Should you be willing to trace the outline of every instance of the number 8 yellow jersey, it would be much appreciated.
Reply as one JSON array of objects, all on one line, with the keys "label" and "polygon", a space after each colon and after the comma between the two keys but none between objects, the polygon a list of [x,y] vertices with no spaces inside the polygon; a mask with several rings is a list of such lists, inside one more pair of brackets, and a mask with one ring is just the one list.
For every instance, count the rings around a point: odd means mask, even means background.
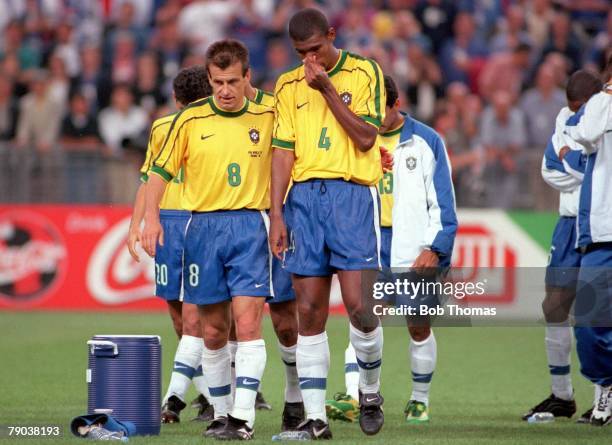
[{"label": "number 8 yellow jersey", "polygon": [[181,203],[184,210],[205,212],[220,210],[254,209],[261,210],[269,208],[269,188],[271,172],[271,141],[274,112],[271,108],[245,100],[244,106],[236,112],[223,111],[216,105],[213,96],[191,104],[178,114],[173,122],[165,142],[150,171],[168,181],[175,177],[183,165],[184,182]]},{"label": "number 8 yellow jersey", "polygon": [[[308,86],[304,77],[304,66],[300,66],[282,75],[277,82],[275,90],[276,114],[272,144],[274,148],[289,150],[294,150],[295,156],[292,179],[297,182],[318,178],[324,179],[337,178],[366,185],[374,185],[378,183],[382,173],[380,166],[380,153],[375,147],[366,152],[359,151],[348,135],[337,121],[320,92]],[[386,98],[383,75],[379,66],[373,61],[341,50],[338,62],[328,73],[331,82],[343,101],[351,111],[378,129],[384,117]]]}]

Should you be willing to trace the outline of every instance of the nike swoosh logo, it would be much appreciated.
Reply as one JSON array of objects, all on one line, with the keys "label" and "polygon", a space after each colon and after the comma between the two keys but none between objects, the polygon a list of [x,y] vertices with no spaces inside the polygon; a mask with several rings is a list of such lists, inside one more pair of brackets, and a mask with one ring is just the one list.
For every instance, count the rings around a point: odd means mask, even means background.
[{"label": "nike swoosh logo", "polygon": [[308,101],[302,104],[298,104],[297,106],[297,109],[299,109],[303,107],[304,106],[309,103]]},{"label": "nike swoosh logo", "polygon": [[375,401],[379,398],[376,397],[374,398],[366,398],[365,401],[366,403],[370,403]]},{"label": "nike swoosh logo", "polygon": [[249,386],[254,385],[255,385],[259,382],[255,381],[251,381],[247,379],[244,379],[242,383],[245,385]]},{"label": "nike swoosh logo", "polygon": [[259,288],[265,285],[263,284],[255,284],[255,288]]},{"label": "nike swoosh logo", "polygon": [[365,260],[366,262],[370,262],[375,258],[373,257],[368,257],[370,258],[366,258]]},{"label": "nike swoosh logo", "polygon": [[318,437],[324,433],[326,428],[320,429],[322,430],[318,430],[315,428],[313,428],[313,432],[316,438],[317,437]]},{"label": "nike swoosh logo", "polygon": [[204,140],[209,138],[215,135],[213,134],[209,134],[211,135],[205,135],[207,136],[201,135],[201,140]]}]

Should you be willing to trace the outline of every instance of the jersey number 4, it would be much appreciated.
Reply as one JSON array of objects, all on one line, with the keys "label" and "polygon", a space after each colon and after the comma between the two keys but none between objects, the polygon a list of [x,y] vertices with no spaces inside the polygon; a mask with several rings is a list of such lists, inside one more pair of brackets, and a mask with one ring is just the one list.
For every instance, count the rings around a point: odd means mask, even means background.
[{"label": "jersey number 4", "polygon": [[326,150],[329,150],[331,144],[330,141],[329,137],[326,136],[327,131],[327,127],[323,127],[320,136],[318,144],[318,148]]}]

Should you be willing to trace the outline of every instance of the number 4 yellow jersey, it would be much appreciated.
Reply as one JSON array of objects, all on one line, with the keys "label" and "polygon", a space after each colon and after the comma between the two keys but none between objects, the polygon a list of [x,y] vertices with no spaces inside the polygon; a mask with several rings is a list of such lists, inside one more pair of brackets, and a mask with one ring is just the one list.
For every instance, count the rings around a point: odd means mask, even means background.
[{"label": "number 4 yellow jersey", "polygon": [[184,182],[182,198],[182,209],[203,212],[221,210],[254,209],[261,210],[269,208],[269,188],[271,172],[271,143],[274,109],[246,100],[241,110],[233,112],[224,111],[217,106],[212,96],[189,105],[175,118],[163,147],[150,170],[168,182],[177,175],[182,164],[184,173]]},{"label": "number 4 yellow jersey", "polygon": [[[384,173],[379,182],[378,187],[381,200],[381,205],[382,209],[381,216],[381,227],[392,227],[393,191],[393,171],[389,171]],[[379,147],[384,147],[389,153],[393,154],[399,142],[401,132],[403,128],[403,123],[399,128],[379,135],[375,147],[379,151]]]},{"label": "number 4 yellow jersey", "polygon": [[[315,178],[338,178],[366,185],[375,185],[381,177],[380,154],[374,147],[366,152],[359,151],[342,127],[337,121],[320,92],[308,86],[304,77],[304,66],[300,66],[281,76],[277,82],[275,90],[276,112],[273,140],[273,147],[288,150],[294,150],[295,156],[292,179],[297,182]],[[331,82],[345,104],[358,116],[378,129],[384,117],[386,97],[382,71],[374,61],[341,50],[338,62],[328,73]]]},{"label": "number 4 yellow jersey", "polygon": [[[141,176],[141,180],[146,183],[148,179],[148,173],[154,160],[160,152],[169,130],[172,122],[176,115],[176,113],[158,119],[153,122],[152,126],[145,160],[140,170]],[[160,209],[181,210],[182,178],[182,172],[180,172],[168,185],[160,203]]]}]

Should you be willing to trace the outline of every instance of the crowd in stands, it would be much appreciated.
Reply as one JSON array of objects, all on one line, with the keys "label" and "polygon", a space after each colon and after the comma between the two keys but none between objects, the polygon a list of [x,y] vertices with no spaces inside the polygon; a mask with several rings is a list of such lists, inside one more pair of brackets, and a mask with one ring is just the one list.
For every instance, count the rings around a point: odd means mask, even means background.
[{"label": "crowd in stands", "polygon": [[529,152],[540,157],[553,130],[556,114],[565,103],[564,87],[568,74],[580,68],[599,71],[612,49],[612,11],[608,0],[278,0],[0,0],[0,142],[14,150],[27,150],[37,157],[60,150],[97,150],[109,159],[121,160],[131,152],[143,153],[152,119],[174,111],[170,81],[182,67],[204,63],[203,54],[210,43],[225,36],[242,40],[250,50],[254,84],[271,91],[279,74],[299,63],[286,35],[287,19],[299,8],[314,6],[324,10],[338,32],[337,46],[378,61],[384,72],[395,77],[405,109],[443,134],[452,161],[459,205],[512,207],[534,205],[516,201]]}]

